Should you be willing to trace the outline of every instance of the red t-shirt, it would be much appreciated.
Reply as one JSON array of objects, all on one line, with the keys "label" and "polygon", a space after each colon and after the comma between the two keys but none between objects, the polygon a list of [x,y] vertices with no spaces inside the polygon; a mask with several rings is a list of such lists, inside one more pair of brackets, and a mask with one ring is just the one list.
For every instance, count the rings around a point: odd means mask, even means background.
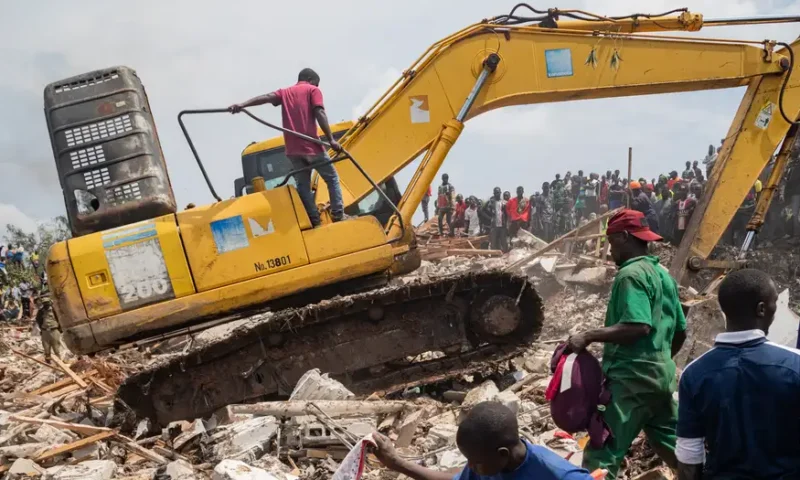
[{"label": "red t-shirt", "polygon": [[[314,107],[324,107],[322,94],[319,88],[305,81],[301,81],[291,87],[280,89],[275,92],[280,101],[282,113],[282,123],[284,128],[298,132],[317,139],[317,126],[314,114]],[[324,152],[323,147],[307,141],[290,134],[284,133],[285,149],[287,155],[317,155]]]}]

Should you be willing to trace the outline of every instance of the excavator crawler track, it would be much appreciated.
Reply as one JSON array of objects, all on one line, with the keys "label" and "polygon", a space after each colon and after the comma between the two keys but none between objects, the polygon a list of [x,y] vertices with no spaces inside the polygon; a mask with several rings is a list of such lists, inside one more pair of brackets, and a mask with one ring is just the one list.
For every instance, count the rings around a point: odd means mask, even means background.
[{"label": "excavator crawler track", "polygon": [[[283,310],[265,318],[255,318],[182,356],[153,366],[128,378],[118,391],[119,398],[139,415],[148,417],[163,425],[171,421],[207,416],[220,407],[288,394],[299,378],[309,369],[318,368],[339,380],[359,395],[415,385],[415,379],[432,376],[443,379],[466,371],[477,362],[510,355],[535,338],[543,322],[542,300],[527,277],[494,271],[416,280],[412,283],[384,287],[367,292],[327,300],[300,308]],[[445,356],[426,362],[416,362],[409,359],[429,351],[443,352]]]}]

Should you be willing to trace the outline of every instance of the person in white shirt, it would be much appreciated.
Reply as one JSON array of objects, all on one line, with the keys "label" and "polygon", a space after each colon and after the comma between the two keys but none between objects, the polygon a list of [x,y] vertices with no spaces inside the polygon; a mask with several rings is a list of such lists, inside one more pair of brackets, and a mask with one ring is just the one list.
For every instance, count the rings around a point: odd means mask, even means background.
[{"label": "person in white shirt", "polygon": [[465,212],[465,230],[470,237],[475,237],[480,235],[480,223],[478,215],[478,210],[477,199],[471,197],[467,199],[468,207]]}]

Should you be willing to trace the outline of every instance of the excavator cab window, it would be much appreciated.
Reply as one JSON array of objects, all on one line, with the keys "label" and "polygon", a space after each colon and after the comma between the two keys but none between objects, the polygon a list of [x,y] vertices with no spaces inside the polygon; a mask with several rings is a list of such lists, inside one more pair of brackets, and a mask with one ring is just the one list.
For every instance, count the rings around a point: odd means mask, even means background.
[{"label": "excavator cab window", "polygon": [[[346,208],[345,213],[350,216],[359,216],[372,215],[376,217],[382,225],[386,225],[394,212],[390,205],[386,203],[374,188],[370,193],[365,196],[361,201]],[[390,177],[384,182],[379,185],[386,195],[395,205],[400,201],[402,194],[394,177]]]},{"label": "excavator cab window", "polygon": [[[235,180],[235,192],[236,198],[253,192],[252,179],[258,176],[264,177],[266,189],[273,189],[283,182],[286,174],[293,170],[291,163],[286,155],[284,145],[266,150],[252,153],[242,156],[242,165],[244,177]],[[339,131],[334,131],[333,136],[337,140],[343,136],[347,129]],[[293,177],[286,183],[296,187],[296,181]],[[322,136],[320,140],[326,140]]]}]

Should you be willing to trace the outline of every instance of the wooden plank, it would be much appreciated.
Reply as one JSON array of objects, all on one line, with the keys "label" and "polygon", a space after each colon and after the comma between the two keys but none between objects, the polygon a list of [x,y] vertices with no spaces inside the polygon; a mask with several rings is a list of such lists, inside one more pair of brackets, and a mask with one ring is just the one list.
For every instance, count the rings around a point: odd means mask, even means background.
[{"label": "wooden plank", "polygon": [[151,450],[143,447],[137,444],[132,440],[124,436],[117,434],[116,439],[124,448],[142,457],[160,464],[165,464],[169,462],[167,459]]},{"label": "wooden plank", "polygon": [[58,428],[72,431],[86,435],[94,435],[99,433],[112,431],[114,430],[104,427],[96,427],[87,425],[71,423],[54,420],[34,418],[15,415],[8,417],[12,420],[25,423],[42,424],[46,424]]},{"label": "wooden plank", "polygon": [[563,235],[546,246],[510,265],[504,268],[505,271],[509,271],[520,267],[527,264],[536,258],[547,252],[552,250],[563,244],[565,240],[591,228],[592,228],[604,219],[612,216],[622,210],[622,207],[614,210],[610,211],[594,220],[591,221],[578,228]]},{"label": "wooden plank", "polygon": [[[71,384],[75,381],[71,378],[67,378],[59,381],[30,392],[32,394],[40,395],[49,392],[58,390]],[[86,372],[81,375],[82,378],[86,379],[98,373],[96,370],[91,370]]]},{"label": "wooden plank", "polygon": [[85,381],[69,368],[69,366],[62,361],[57,355],[53,355],[52,359],[58,366],[82,388],[88,388],[88,385]]},{"label": "wooden plank", "polygon": [[60,373],[63,373],[63,371],[57,367],[47,363],[34,357],[28,355],[20,351],[13,348],[9,347],[9,350],[13,353],[21,357],[39,364]]},{"label": "wooden plank", "polygon": [[102,432],[62,446],[46,451],[33,460],[37,462],[41,462],[62,454],[71,452],[111,437],[115,436],[115,431],[108,431],[106,432]]}]

